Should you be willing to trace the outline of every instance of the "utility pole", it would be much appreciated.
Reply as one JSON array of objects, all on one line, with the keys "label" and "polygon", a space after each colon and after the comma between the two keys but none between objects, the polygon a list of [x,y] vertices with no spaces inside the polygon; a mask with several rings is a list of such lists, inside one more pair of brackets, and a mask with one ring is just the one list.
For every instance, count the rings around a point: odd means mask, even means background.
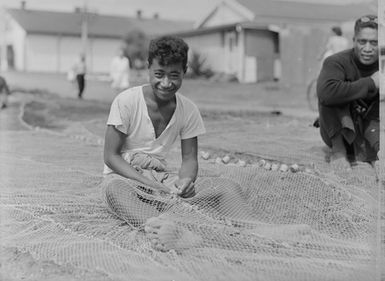
[{"label": "utility pole", "polygon": [[[385,212],[385,191],[383,190],[383,186],[381,182],[381,175],[380,178],[380,182],[378,185],[378,194],[377,219],[377,243],[376,247],[377,251],[376,256],[377,256],[376,261],[376,281],[384,280],[385,276],[384,261],[385,263],[385,247],[384,243],[385,233],[385,221],[381,218]],[[379,51],[380,83],[380,89],[382,90],[382,94],[380,94],[380,99],[384,100],[385,96],[383,92],[385,88],[385,33],[384,35],[385,27],[385,2],[381,0],[378,3],[378,29]],[[381,104],[380,107],[384,107]],[[383,124],[381,120],[381,125]]]},{"label": "utility pole", "polygon": [[5,12],[1,9],[0,8],[0,13],[1,17],[0,22],[0,27],[2,35],[3,36],[0,36],[1,41],[0,46],[0,71],[4,71],[8,69],[7,52],[7,36],[9,36],[8,31],[8,17],[5,17]]},{"label": "utility pole", "polygon": [[385,31],[385,2],[383,1],[378,1],[378,6],[379,4],[378,11],[378,25],[379,23],[378,31],[379,39],[378,37],[379,42],[380,62],[380,73],[381,75],[380,84],[382,92],[385,86]]},{"label": "utility pole", "polygon": [[88,36],[88,15],[87,0],[85,0],[83,6],[83,8],[81,14],[81,37],[82,49],[82,53],[86,59],[87,54]]}]

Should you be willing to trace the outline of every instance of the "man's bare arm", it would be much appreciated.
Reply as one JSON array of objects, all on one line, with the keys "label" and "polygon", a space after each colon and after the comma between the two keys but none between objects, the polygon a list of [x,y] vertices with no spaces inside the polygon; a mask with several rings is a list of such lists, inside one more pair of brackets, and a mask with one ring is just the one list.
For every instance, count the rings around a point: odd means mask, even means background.
[{"label": "man's bare arm", "polygon": [[195,195],[194,183],[197,177],[198,169],[198,162],[197,155],[198,145],[198,141],[197,137],[187,139],[181,141],[182,165],[179,171],[179,179],[176,184],[177,187],[180,191],[179,195],[183,197],[190,197]]}]

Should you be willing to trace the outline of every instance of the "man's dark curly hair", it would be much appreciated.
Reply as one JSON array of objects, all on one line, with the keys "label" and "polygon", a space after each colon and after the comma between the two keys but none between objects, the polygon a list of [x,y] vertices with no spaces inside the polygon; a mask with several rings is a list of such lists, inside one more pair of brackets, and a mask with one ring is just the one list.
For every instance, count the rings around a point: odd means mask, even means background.
[{"label": "man's dark curly hair", "polygon": [[171,64],[182,63],[183,69],[185,73],[187,69],[188,53],[189,48],[187,44],[181,38],[172,36],[164,36],[151,40],[149,47],[148,58],[149,67],[151,66],[154,59],[158,59],[159,64],[163,66],[167,66]]}]

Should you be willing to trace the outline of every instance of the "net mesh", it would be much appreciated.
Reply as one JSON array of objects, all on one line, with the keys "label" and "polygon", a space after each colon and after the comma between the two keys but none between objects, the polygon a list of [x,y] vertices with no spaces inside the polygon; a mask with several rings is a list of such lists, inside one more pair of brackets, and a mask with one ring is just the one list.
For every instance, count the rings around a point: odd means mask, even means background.
[{"label": "net mesh", "polygon": [[[294,173],[268,170],[257,165],[240,167],[201,160],[199,178],[196,184],[198,196],[188,202],[174,197],[157,197],[137,188],[130,182],[118,177],[104,179],[92,171],[99,171],[102,161],[100,153],[101,146],[98,141],[88,142],[87,138],[68,137],[66,130],[59,134],[21,129],[17,132],[2,131],[3,140],[13,146],[0,146],[0,169],[2,177],[0,199],[0,249],[15,248],[31,255],[35,260],[48,261],[92,273],[95,280],[187,280],[375,280],[378,254],[377,228],[379,199],[378,184],[374,170],[366,164],[355,165],[352,171],[332,171],[322,157],[301,158],[308,169]],[[299,159],[281,151],[271,151],[269,158],[277,162],[294,163]],[[21,145],[28,138],[33,138],[35,143],[44,145],[45,149]],[[145,218],[133,224],[128,209]],[[177,165],[179,155],[173,150],[170,163]],[[58,151],[59,159],[51,156],[48,151]],[[93,127],[93,121],[85,124],[82,128]],[[128,205],[134,199],[137,204]]]},{"label": "net mesh", "polygon": [[[149,222],[142,228],[137,228],[125,223],[108,210],[99,189],[90,188],[87,192],[60,192],[60,184],[74,185],[73,190],[80,184],[69,180],[79,178],[78,172],[50,169],[50,178],[56,178],[55,183],[45,183],[46,174],[42,173],[40,178],[32,179],[27,188],[16,192],[1,192],[1,244],[29,251],[38,259],[47,259],[59,264],[70,264],[77,267],[96,270],[122,281],[129,273],[133,280],[148,280],[148,276],[161,276],[161,280],[203,280],[295,280],[373,280],[375,262],[373,248],[376,220],[374,209],[375,201],[366,182],[367,191],[356,187],[346,179],[337,180],[305,173],[284,173],[277,171],[267,171],[261,167],[243,168],[214,165],[204,165],[208,172],[203,168],[197,186],[201,190],[221,191],[222,198],[214,197],[210,191],[207,198],[190,204],[174,198],[158,200],[145,192],[137,191],[143,200],[157,205],[157,219]],[[120,217],[129,221],[125,213],[128,193],[127,181],[115,178],[102,184],[108,186],[114,186],[118,199],[124,203],[113,202]],[[25,168],[31,164],[21,162],[14,166],[34,172]],[[34,193],[29,192],[31,186],[35,186]],[[137,208],[138,213],[143,214],[143,209]],[[45,169],[42,162],[37,168]]]}]

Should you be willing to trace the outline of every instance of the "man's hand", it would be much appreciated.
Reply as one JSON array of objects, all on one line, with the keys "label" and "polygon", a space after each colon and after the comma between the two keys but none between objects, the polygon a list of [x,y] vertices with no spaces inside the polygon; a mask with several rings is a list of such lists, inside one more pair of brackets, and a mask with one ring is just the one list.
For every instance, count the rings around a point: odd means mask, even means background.
[{"label": "man's hand", "polygon": [[185,178],[181,179],[178,179],[175,183],[175,187],[179,190],[178,195],[183,198],[189,198],[195,196],[195,186],[193,180],[190,178]]},{"label": "man's hand", "polygon": [[371,75],[371,78],[374,82],[377,89],[379,88],[379,71],[375,72],[375,73]]}]

